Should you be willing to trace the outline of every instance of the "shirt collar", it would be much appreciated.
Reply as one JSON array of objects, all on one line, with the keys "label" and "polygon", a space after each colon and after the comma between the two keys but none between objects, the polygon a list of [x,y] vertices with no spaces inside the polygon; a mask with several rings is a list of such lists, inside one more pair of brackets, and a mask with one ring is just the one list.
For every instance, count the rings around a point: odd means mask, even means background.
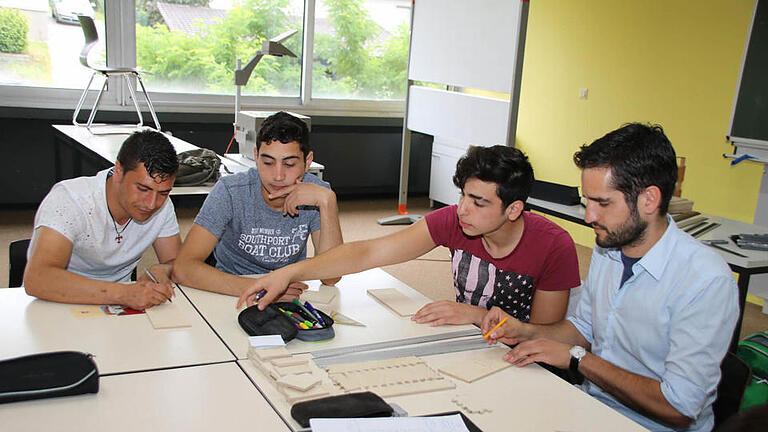
[{"label": "shirt collar", "polygon": [[[680,231],[676,224],[668,213],[666,216],[668,222],[668,226],[661,238],[652,247],[636,264],[640,266],[648,272],[654,279],[659,280],[661,277],[664,269],[669,261],[674,250],[675,244],[676,231]],[[621,251],[616,247],[611,249],[603,249],[608,257],[613,260],[621,263]]]}]

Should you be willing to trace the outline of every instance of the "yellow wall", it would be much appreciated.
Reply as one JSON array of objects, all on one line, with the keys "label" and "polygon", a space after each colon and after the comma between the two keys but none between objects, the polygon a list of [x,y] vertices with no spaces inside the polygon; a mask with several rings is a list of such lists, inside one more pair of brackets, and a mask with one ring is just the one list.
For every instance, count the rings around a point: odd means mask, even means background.
[{"label": "yellow wall", "polygon": [[[720,155],[733,151],[725,139],[746,36],[754,4],[752,0],[663,0],[634,1],[626,0],[531,0],[520,100],[516,146],[529,155],[538,179],[579,186],[579,172],[570,159],[580,145],[586,144],[627,122],[638,121],[662,124],[678,155],[688,158],[682,196],[693,200],[697,210],[752,223],[757,201],[762,167],[756,164],[742,164],[734,168]],[[592,246],[594,236],[592,230],[563,222],[577,243]],[[586,101],[578,98],[580,87],[589,91]]]}]

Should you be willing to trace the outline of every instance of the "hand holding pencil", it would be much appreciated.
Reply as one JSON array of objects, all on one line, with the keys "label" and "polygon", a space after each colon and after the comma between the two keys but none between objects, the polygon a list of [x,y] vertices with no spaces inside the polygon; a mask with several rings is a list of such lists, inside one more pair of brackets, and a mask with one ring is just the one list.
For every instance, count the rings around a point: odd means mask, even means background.
[{"label": "hand holding pencil", "polygon": [[500,342],[511,345],[519,342],[516,330],[521,323],[507,314],[501,309],[497,307],[492,307],[485,316],[482,323],[482,327],[483,337],[488,340],[489,344],[493,344]]}]

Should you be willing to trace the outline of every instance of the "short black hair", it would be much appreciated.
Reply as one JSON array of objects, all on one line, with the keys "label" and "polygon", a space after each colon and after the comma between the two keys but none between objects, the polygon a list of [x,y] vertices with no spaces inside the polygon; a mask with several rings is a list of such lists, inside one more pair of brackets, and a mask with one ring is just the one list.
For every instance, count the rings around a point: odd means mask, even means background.
[{"label": "short black hair", "polygon": [[456,171],[453,177],[453,184],[463,190],[466,183],[470,178],[476,178],[482,181],[497,183],[497,193],[505,209],[513,202],[519,200],[525,202],[529,195],[534,179],[533,169],[526,155],[518,149],[500,145],[489,147],[472,146],[467,152],[457,163]]},{"label": "short black hair", "polygon": [[625,200],[631,209],[636,209],[638,196],[649,186],[656,186],[661,190],[662,199],[659,207],[660,215],[665,215],[677,180],[677,167],[675,151],[660,125],[649,125],[638,123],[629,123],[580,148],[573,156],[574,163],[581,169],[594,168],[609,168],[611,172],[613,187],[624,194]]},{"label": "short black hair", "polygon": [[278,141],[282,143],[298,142],[301,150],[305,158],[310,151],[309,140],[309,129],[306,123],[300,119],[284,111],[280,111],[266,118],[263,122],[257,135],[256,147],[259,151],[262,142],[270,143],[273,141]]},{"label": "short black hair", "polygon": [[162,179],[176,175],[179,167],[176,150],[165,135],[155,130],[141,130],[133,133],[125,140],[120,149],[117,158],[123,168],[126,172],[136,169],[138,163],[143,163],[146,170],[151,177],[159,176]]}]

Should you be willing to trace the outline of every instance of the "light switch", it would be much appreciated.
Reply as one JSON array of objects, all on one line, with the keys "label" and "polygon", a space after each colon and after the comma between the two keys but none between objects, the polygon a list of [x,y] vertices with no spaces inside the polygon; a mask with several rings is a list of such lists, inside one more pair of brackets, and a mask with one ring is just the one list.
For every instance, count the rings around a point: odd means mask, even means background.
[{"label": "light switch", "polygon": [[588,89],[586,88],[580,88],[579,93],[579,99],[587,99],[588,93]]}]

